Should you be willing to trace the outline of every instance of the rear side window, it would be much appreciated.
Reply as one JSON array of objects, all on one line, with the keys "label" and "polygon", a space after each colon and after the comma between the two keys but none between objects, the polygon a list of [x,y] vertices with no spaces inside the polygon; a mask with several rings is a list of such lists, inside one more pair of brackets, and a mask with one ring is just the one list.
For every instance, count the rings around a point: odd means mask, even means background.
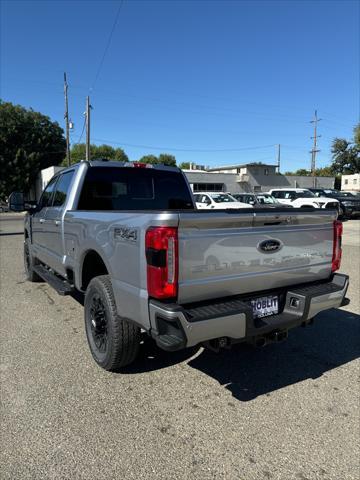
[{"label": "rear side window", "polygon": [[87,171],[78,206],[78,210],[160,210],[183,209],[193,209],[193,201],[185,180],[181,173],[149,168],[91,167]]},{"label": "rear side window", "polygon": [[53,207],[59,207],[63,206],[66,200],[70,186],[72,178],[73,178],[74,171],[70,171],[61,175],[59,180],[56,186],[56,189],[54,194]]}]

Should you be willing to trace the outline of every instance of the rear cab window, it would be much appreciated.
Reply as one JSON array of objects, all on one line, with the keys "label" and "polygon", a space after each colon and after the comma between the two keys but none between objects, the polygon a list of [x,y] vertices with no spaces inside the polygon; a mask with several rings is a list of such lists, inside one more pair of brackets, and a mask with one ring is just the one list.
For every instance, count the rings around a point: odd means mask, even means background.
[{"label": "rear cab window", "polygon": [[187,184],[181,172],[149,168],[119,167],[90,167],[86,174],[78,205],[78,210],[171,210],[190,209],[194,208],[192,197]]}]

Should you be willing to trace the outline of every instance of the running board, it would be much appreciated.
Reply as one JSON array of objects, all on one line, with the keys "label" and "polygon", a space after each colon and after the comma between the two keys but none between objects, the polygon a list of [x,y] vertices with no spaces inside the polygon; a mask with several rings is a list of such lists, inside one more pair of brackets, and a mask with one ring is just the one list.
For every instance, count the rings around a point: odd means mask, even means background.
[{"label": "running board", "polygon": [[33,268],[34,272],[38,275],[53,288],[56,290],[59,295],[68,295],[74,292],[74,287],[67,282],[67,281],[62,279],[41,265],[35,265]]}]

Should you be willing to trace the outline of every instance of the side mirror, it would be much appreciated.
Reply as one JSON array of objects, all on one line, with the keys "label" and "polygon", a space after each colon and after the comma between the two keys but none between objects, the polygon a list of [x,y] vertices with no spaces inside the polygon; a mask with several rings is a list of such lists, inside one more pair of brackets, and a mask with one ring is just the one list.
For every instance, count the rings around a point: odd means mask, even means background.
[{"label": "side mirror", "polygon": [[35,212],[37,209],[37,203],[34,201],[25,201],[23,192],[12,192],[9,197],[8,202],[9,209],[10,211],[19,212],[27,211],[31,213],[31,212]]},{"label": "side mirror", "polygon": [[12,192],[9,197],[8,201],[9,205],[9,210],[17,212],[21,212],[25,210],[24,196],[23,192]]}]

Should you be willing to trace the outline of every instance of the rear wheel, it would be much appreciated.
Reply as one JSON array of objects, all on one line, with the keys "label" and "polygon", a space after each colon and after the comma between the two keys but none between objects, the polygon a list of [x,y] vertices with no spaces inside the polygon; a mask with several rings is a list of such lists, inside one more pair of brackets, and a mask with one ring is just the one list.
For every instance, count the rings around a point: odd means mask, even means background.
[{"label": "rear wheel", "polygon": [[41,277],[35,273],[33,269],[35,264],[35,262],[30,250],[30,242],[29,238],[25,238],[24,245],[24,264],[26,279],[32,282],[38,282],[42,281]]},{"label": "rear wheel", "polygon": [[112,287],[109,275],[104,275],[93,278],[90,282],[86,291],[84,307],[85,311],[85,328],[90,350],[95,361],[104,369],[110,371],[115,371],[133,362],[138,354],[140,342],[140,329],[136,326],[118,315],[117,311]]}]

